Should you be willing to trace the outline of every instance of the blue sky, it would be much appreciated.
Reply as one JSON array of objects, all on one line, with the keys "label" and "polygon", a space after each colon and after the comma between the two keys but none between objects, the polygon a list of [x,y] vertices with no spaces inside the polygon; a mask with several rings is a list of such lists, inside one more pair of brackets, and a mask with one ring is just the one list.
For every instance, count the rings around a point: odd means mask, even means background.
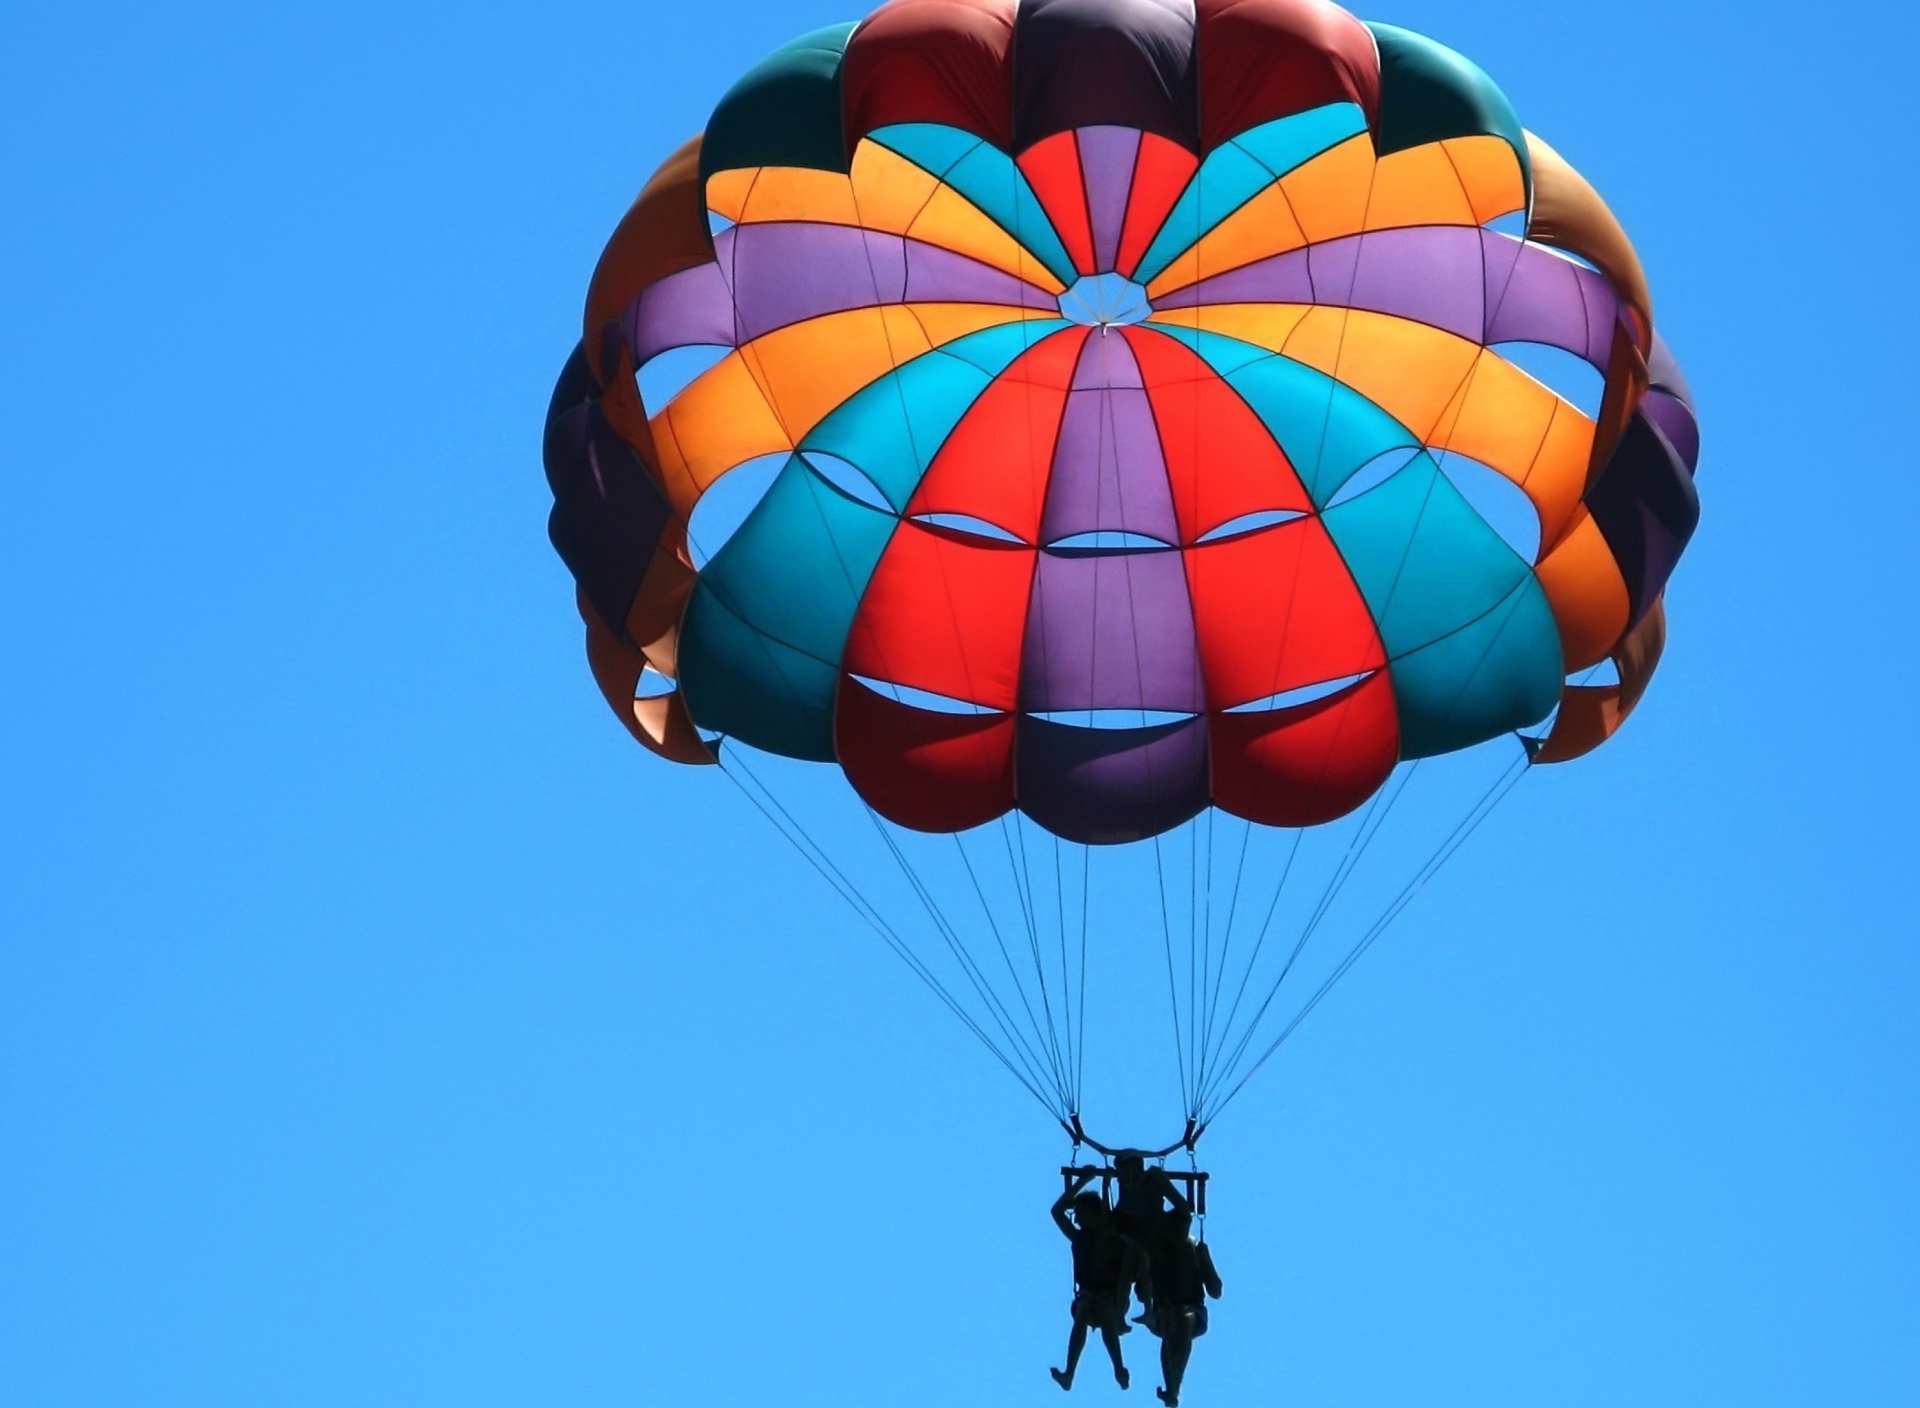
[{"label": "blue sky", "polygon": [[[619,734],[585,673],[566,573],[545,543],[539,426],[598,249],[639,184],[741,70],[782,40],[852,13],[806,4],[43,7],[10,15],[0,58],[0,640],[0,1399],[30,1405],[1050,1403],[1068,1296],[1064,1250],[1045,1218],[1065,1141],[718,778],[657,763]],[[1895,6],[1447,4],[1372,11],[1470,54],[1613,203],[1650,268],[1660,326],[1686,366],[1704,417],[1703,528],[1672,586],[1670,651],[1646,704],[1615,745],[1527,782],[1208,1136],[1223,1300],[1188,1381],[1191,1404],[1890,1404],[1920,1397],[1915,865],[1913,349],[1912,12]]]}]

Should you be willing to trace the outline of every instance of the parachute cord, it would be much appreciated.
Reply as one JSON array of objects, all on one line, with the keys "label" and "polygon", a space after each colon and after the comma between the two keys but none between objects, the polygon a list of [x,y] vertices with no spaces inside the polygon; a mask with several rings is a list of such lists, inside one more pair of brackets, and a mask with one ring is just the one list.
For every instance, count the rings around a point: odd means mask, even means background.
[{"label": "parachute cord", "polygon": [[[1046,1063],[1018,1028],[1018,1023],[972,955],[926,883],[901,849],[881,818],[871,807],[866,807],[869,819],[957,964],[1011,1048],[1020,1056],[1036,1083],[1047,1084],[1042,1073]],[[1063,1109],[1067,1102],[1059,1093],[1059,1082],[1055,1080],[1056,1098]]]},{"label": "parachute cord", "polygon": [[[1290,877],[1304,838],[1304,828],[1295,828],[1271,899],[1255,937],[1253,948],[1242,973],[1225,1023],[1220,1026],[1222,1046],[1236,1016]],[[1207,1019],[1208,1035],[1203,1051],[1204,1062],[1211,1068],[1216,1052],[1213,1037],[1222,994],[1225,988],[1232,934],[1230,929],[1221,956],[1219,972]],[[1241,862],[1243,868],[1253,829],[1250,822],[1243,843]]]},{"label": "parachute cord", "polygon": [[1156,835],[1153,839],[1163,924],[1163,941],[1176,1056],[1179,1066],[1180,1085],[1183,1108],[1191,1106],[1194,1102],[1194,1094],[1188,1082],[1184,1044],[1181,1028],[1181,1018],[1173,953],[1172,925],[1168,906],[1166,881],[1160,836]]},{"label": "parachute cord", "polygon": [[1507,767],[1435,850],[1426,863],[1404,887],[1282,1031],[1219,1101],[1213,1105],[1207,1119],[1216,1119],[1328,993],[1375,942],[1513,790],[1530,769],[1531,761],[1524,751],[1519,759]]},{"label": "parachute cord", "polygon": [[[1225,1066],[1230,1067],[1250,1037],[1243,1037],[1232,1058],[1226,1058],[1226,1049],[1266,941],[1272,931],[1273,921],[1291,875],[1305,836],[1305,828],[1297,828],[1280,879],[1263,920],[1226,1017],[1220,1028],[1220,1044],[1215,1057],[1225,1058]],[[1349,843],[1347,855],[1351,856],[1356,845],[1386,804],[1391,790],[1393,800],[1397,800],[1398,790],[1383,789],[1372,796]],[[1278,986],[1276,982],[1247,1029],[1256,1030],[1261,1016],[1273,999]],[[1283,981],[1287,971],[1284,967],[1279,981]]]},{"label": "parachute cord", "polygon": [[1067,946],[1067,924],[1064,906],[1064,881],[1060,852],[1060,837],[1051,836],[1055,885],[1057,931],[1062,982],[1062,1008],[1066,1023],[1066,1051],[1072,1108],[1077,1112],[1081,1090],[1079,1065],[1076,1055],[1076,1041],[1072,977]]},{"label": "parachute cord", "polygon": [[1197,1175],[1189,1183],[1189,1189],[1194,1192],[1193,1200],[1196,1205],[1195,1220],[1199,1241],[1203,1246],[1206,1241],[1206,1226],[1207,1214],[1204,1210],[1204,1200],[1197,1195],[1201,1185],[1197,1177],[1198,1171],[1197,1156],[1193,1145],[1189,1144],[1186,1149],[1190,1173]]},{"label": "parachute cord", "polygon": [[[1190,1026],[1189,1039],[1193,1046],[1192,1064],[1195,1072],[1196,1101],[1205,1051],[1200,1039],[1203,1022],[1204,997],[1209,985],[1212,968],[1212,944],[1213,884],[1215,841],[1215,809],[1209,808],[1207,812],[1206,862],[1204,895],[1205,907],[1201,928],[1202,940],[1199,986],[1190,995]],[[1198,1119],[1197,1103],[1185,1112],[1186,1119]]]},{"label": "parachute cord", "polygon": [[[1039,1045],[1044,1048],[1050,1046],[1049,1033],[1043,1032],[1030,1000],[972,861],[958,833],[952,833],[951,838],[959,855],[1010,979]],[[1056,1056],[1051,1063],[1055,1081],[1063,1106],[1067,1103],[1066,1084]]]},{"label": "parachute cord", "polygon": [[772,804],[771,808],[743,783],[728,765],[729,751],[722,746],[716,748],[722,771],[743,795],[927,987],[943,1003],[1032,1097],[1050,1113],[1058,1114],[1029,1075],[1014,1064],[891,927],[853,883],[840,870],[734,750],[733,761]]},{"label": "parachute cord", "polygon": [[[1227,1079],[1238,1066],[1305,947],[1388,820],[1419,766],[1418,760],[1401,774],[1397,783],[1387,792],[1377,793],[1360,826],[1350,839],[1347,849],[1300,932],[1279,973],[1231,1051],[1220,1064],[1221,1074],[1214,1086]],[[1231,1033],[1232,1014],[1225,1030]],[[1202,1105],[1206,1103],[1208,1092],[1203,1092]]]},{"label": "parachute cord", "polygon": [[[1076,1066],[1080,1076],[1084,1076],[1085,1003],[1090,906],[1091,847],[1081,845],[1082,871],[1078,982],[1076,1023],[1079,1043],[1076,1053]],[[1079,1090],[1076,1085],[1076,1110],[1078,1105]]]},{"label": "parachute cord", "polygon": [[[1063,1010],[1057,1022],[1066,1028],[1059,1031],[1053,1011],[1041,940],[1042,916],[1040,907],[1034,897],[1031,862],[1029,856],[1023,814],[1015,810],[1011,826],[1014,834],[1009,843],[1017,841],[1019,876],[1036,973],[1054,1044],[1055,1056],[1065,1078],[1065,1088],[1071,1100],[1073,1085],[1070,1063],[1066,1053],[1072,1049],[1071,1013],[1065,1006],[1066,976],[1063,969],[1060,1004]],[[1003,815],[1003,835],[1007,820]]]},{"label": "parachute cord", "polygon": [[1046,1019],[1046,1039],[1054,1072],[1065,1102],[1071,1104],[1071,1082],[1062,1053],[1061,1034],[1054,1013],[1039,939],[1037,915],[1032,899],[1031,878],[1026,865],[1024,834],[1021,839],[1018,862],[1007,817],[1003,814],[998,821],[1016,896],[1029,942],[1028,946],[1034,969],[1041,1007]]},{"label": "parachute cord", "polygon": [[[1205,1074],[1213,1053],[1213,1035],[1226,975],[1248,854],[1254,829],[1253,822],[1243,820],[1241,840],[1228,903],[1221,950],[1213,969],[1210,990],[1206,1003],[1204,1029],[1200,1044],[1201,1066],[1198,1083],[1204,1086]],[[1197,1123],[1199,1111],[1190,1112]]]},{"label": "parachute cord", "polygon": [[[1194,1005],[1197,984],[1199,939],[1198,926],[1200,914],[1199,891],[1199,850],[1200,816],[1195,816],[1188,824],[1189,855],[1188,922],[1187,1022],[1183,1049],[1186,1053],[1185,1068],[1192,1071],[1197,1065],[1197,1057],[1193,1049],[1196,1024]],[[1182,1115],[1189,1118],[1193,1113],[1191,1091]]]}]

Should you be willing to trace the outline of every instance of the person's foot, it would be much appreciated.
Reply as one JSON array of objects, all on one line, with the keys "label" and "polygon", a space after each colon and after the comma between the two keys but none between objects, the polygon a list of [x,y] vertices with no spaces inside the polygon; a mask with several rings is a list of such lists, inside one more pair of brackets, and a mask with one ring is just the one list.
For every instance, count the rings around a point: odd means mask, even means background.
[{"label": "person's foot", "polygon": [[1049,1372],[1055,1382],[1064,1390],[1070,1390],[1072,1385],[1072,1375],[1057,1368],[1050,1368]]},{"label": "person's foot", "polygon": [[1130,1376],[1128,1370],[1123,1366],[1115,1366],[1115,1378],[1118,1385],[1122,1390],[1130,1389]]},{"label": "person's foot", "polygon": [[1171,1393],[1163,1387],[1155,1390],[1157,1398],[1169,1408],[1177,1408],[1178,1402],[1178,1393]]}]

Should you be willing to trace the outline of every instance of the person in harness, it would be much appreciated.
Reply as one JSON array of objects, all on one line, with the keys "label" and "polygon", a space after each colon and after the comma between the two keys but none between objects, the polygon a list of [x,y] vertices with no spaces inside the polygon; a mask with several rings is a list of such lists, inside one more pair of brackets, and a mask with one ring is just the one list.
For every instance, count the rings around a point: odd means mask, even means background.
[{"label": "person in harness", "polygon": [[1195,1339],[1207,1332],[1208,1322],[1207,1298],[1220,1298],[1223,1288],[1206,1242],[1196,1242],[1191,1235],[1191,1212],[1182,1206],[1166,1213],[1149,1245],[1154,1294],[1147,1313],[1137,1319],[1161,1340],[1161,1365],[1164,1384],[1155,1394],[1167,1408],[1177,1408],[1179,1393]]},{"label": "person in harness", "polygon": [[1147,1257],[1141,1243],[1119,1231],[1103,1197],[1087,1188],[1094,1174],[1084,1173],[1062,1193],[1051,1209],[1053,1220],[1071,1244],[1075,1292],[1071,1307],[1072,1322],[1065,1368],[1050,1369],[1050,1374],[1063,1390],[1070,1390],[1090,1327],[1098,1329],[1113,1366],[1115,1380],[1123,1390],[1131,1381],[1123,1360],[1119,1336],[1131,1330],[1127,1320],[1131,1289],[1148,1276]]},{"label": "person in harness", "polygon": [[[1120,1150],[1113,1158],[1117,1191],[1112,1217],[1116,1229],[1124,1236],[1133,1239],[1147,1254],[1128,1290],[1136,1290],[1144,1313],[1152,1313],[1152,1249],[1161,1238],[1164,1218],[1170,1208],[1178,1212],[1191,1212],[1191,1203],[1163,1168],[1146,1165],[1144,1156],[1137,1150]],[[1138,1322],[1146,1323],[1144,1314]]]}]

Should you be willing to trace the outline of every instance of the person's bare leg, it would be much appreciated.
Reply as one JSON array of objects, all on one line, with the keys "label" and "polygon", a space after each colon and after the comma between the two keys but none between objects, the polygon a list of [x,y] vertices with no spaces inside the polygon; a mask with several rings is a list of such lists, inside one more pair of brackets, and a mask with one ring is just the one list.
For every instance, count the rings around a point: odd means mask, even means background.
[{"label": "person's bare leg", "polygon": [[1172,1321],[1162,1338],[1161,1359],[1164,1388],[1157,1390],[1157,1395],[1168,1408],[1177,1408],[1180,1389],[1191,1353],[1193,1316],[1190,1312],[1166,1317]]},{"label": "person's bare leg", "polygon": [[1111,1325],[1102,1325],[1101,1330],[1104,1345],[1109,1355],[1117,1384],[1124,1390],[1130,1387],[1130,1377],[1124,1363],[1119,1334]]},{"label": "person's bare leg", "polygon": [[1063,1390],[1069,1390],[1087,1339],[1087,1325],[1076,1312],[1070,1335],[1065,1369],[1051,1369],[1050,1374]]}]

